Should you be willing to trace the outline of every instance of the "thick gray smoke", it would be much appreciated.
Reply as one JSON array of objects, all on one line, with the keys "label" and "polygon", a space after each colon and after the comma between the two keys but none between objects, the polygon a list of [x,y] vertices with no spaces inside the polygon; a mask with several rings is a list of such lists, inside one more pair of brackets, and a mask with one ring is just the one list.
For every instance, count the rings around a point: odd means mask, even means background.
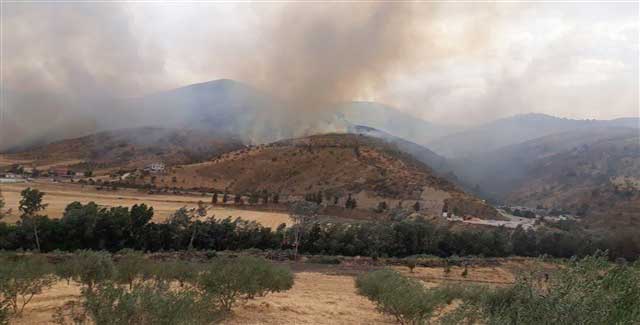
[{"label": "thick gray smoke", "polygon": [[2,4],[2,86],[2,118],[0,122],[0,149],[92,132],[100,127],[100,116],[123,113],[113,111],[113,98],[122,97],[162,85],[163,55],[160,49],[147,49],[149,45],[136,38],[130,28],[130,18],[123,7],[117,5],[90,3],[51,3],[14,4]]},{"label": "thick gray smoke", "polygon": [[[258,45],[256,55],[244,57],[234,68],[241,74],[241,78],[278,97],[282,104],[282,110],[276,116],[283,126],[294,127],[293,135],[304,135],[344,127],[337,121],[332,121],[341,102],[347,102],[381,88],[400,71],[410,71],[417,65],[427,65],[436,59],[461,53],[471,53],[484,44],[488,36],[488,21],[492,13],[491,6],[484,6],[476,27],[465,33],[454,47],[437,44],[439,26],[435,22],[443,23],[443,9],[441,5],[432,3],[386,3],[341,4],[329,6],[309,3],[287,6],[278,11],[274,19],[262,22],[260,26],[262,43]],[[473,9],[458,7],[457,11]]]},{"label": "thick gray smoke", "polygon": [[[208,104],[180,97],[175,103],[197,103],[199,108],[189,111],[178,105],[155,110],[163,115],[154,114],[154,107],[173,104],[162,97],[155,101],[122,100],[177,85],[174,76],[166,71],[167,54],[157,38],[142,37],[134,27],[130,8],[122,4],[94,3],[49,3],[23,4],[2,4],[2,111],[0,133],[0,150],[41,141],[80,135],[100,129],[108,129],[160,122],[165,125],[182,127],[198,117]],[[452,12],[451,7],[445,15],[440,4],[360,3],[326,5],[305,3],[269,7],[269,13],[256,20],[250,31],[256,35],[251,44],[226,51],[234,56],[221,59],[212,48],[210,59],[229,63],[221,73],[251,84],[276,99],[266,109],[248,112],[256,116],[245,117],[234,131],[249,134],[248,138],[258,142],[274,139],[263,135],[274,134],[278,137],[308,134],[343,127],[335,119],[336,103],[350,100],[376,90],[400,70],[410,71],[413,65],[428,65],[432,60],[462,53],[470,53],[483,46],[488,34],[492,11],[490,6],[483,6],[477,23],[452,46],[438,43],[438,30]],[[452,8],[454,13],[476,9],[468,6]],[[252,9],[259,13],[267,4],[257,4]],[[212,23],[210,36],[218,32]],[[179,95],[189,97],[189,92],[182,91]]]}]

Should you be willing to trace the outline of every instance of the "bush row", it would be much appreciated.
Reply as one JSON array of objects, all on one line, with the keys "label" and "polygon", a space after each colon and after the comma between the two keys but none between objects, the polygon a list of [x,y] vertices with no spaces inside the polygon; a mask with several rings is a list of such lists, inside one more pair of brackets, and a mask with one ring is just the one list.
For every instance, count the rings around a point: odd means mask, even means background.
[{"label": "bush row", "polygon": [[[360,276],[355,283],[359,293],[375,303],[380,311],[394,317],[402,324],[440,323],[445,324],[617,324],[640,324],[640,262],[630,265],[624,264],[611,264],[603,255],[597,254],[581,259],[574,259],[549,277],[532,272],[520,276],[514,285],[506,287],[492,287],[472,285],[452,285],[430,289],[425,288],[420,281],[405,277],[394,271],[388,270],[379,270]],[[455,299],[460,302],[453,308],[443,308]]]},{"label": "bush row", "polygon": [[287,290],[293,286],[293,275],[289,270],[272,264],[263,259],[254,257],[215,258],[206,263],[191,263],[183,261],[150,261],[138,252],[127,250],[119,253],[115,259],[108,252],[92,251],[81,251],[70,256],[62,255],[57,263],[51,264],[42,255],[16,254],[5,254],[0,257],[0,324],[7,321],[10,316],[19,316],[33,297],[61,279],[81,285],[82,299],[68,301],[55,312],[54,321],[60,324],[198,324],[211,323],[222,319],[238,300],[263,296],[269,293]]}]

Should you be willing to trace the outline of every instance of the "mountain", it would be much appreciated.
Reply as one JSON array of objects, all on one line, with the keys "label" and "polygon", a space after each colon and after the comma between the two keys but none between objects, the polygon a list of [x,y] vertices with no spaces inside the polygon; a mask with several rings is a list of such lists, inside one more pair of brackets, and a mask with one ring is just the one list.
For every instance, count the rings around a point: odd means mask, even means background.
[{"label": "mountain", "polygon": [[[601,216],[609,218],[619,218],[633,212],[640,223],[640,170],[640,135],[637,130],[629,129],[625,132],[614,129],[608,129],[609,136],[605,136],[604,132],[594,135],[581,130],[573,134],[577,146],[548,155],[542,155],[528,166],[525,180],[516,183],[515,187],[506,195],[506,200],[515,204],[531,205],[536,204],[559,208],[588,216]],[[593,139],[591,141],[579,140],[580,137]]]},{"label": "mountain", "polygon": [[[156,125],[180,128],[207,128],[235,134],[250,143],[266,143],[296,136],[301,131],[293,128],[287,115],[291,112],[281,110],[283,105],[275,98],[241,82],[225,79],[191,85],[126,101],[122,105],[135,115],[124,121],[105,124],[118,124],[136,121],[145,125]],[[328,130],[336,130],[345,131],[350,125],[363,125],[379,129],[420,144],[456,131],[455,128],[437,125],[404,113],[394,108],[373,102],[349,102],[336,104],[326,108],[326,112],[336,112],[324,115],[314,114],[308,117],[322,120],[304,121],[305,116],[296,117],[313,128],[301,133],[324,133]]]},{"label": "mountain", "polygon": [[46,166],[51,165],[76,167],[84,169],[119,168],[140,168],[151,162],[162,162],[169,165],[187,164],[211,159],[222,153],[239,149],[244,147],[243,143],[235,137],[206,130],[182,129],[183,130],[154,127],[133,128],[100,132],[86,136],[58,141],[45,145],[34,147],[23,151],[3,155],[4,160],[10,160],[19,161],[34,166]]},{"label": "mountain", "polygon": [[454,134],[442,137],[426,144],[429,148],[446,157],[466,157],[493,151],[500,148],[557,133],[586,128],[621,127],[640,128],[640,118],[623,118],[611,120],[578,120],[555,117],[543,114],[525,114],[497,120]]},{"label": "mountain", "polygon": [[533,207],[541,205],[545,207],[590,217],[595,220],[609,224],[626,220],[636,220],[640,228],[640,184],[640,130],[633,128],[617,127],[583,128],[538,138],[483,154],[452,161],[455,171],[461,178],[470,183],[475,184],[489,197],[508,203]]},{"label": "mountain", "polygon": [[448,160],[425,147],[415,143],[371,127],[360,125],[354,125],[349,127],[348,132],[350,133],[369,136],[383,140],[395,146],[399,149],[428,166],[441,176],[448,175],[452,170],[447,161]]},{"label": "mountain", "polygon": [[[246,142],[272,140],[280,137],[274,114],[277,104],[273,98],[245,84],[226,79],[221,79],[192,85],[128,100],[121,102],[121,110],[126,111],[125,118],[135,123],[174,128],[190,128],[214,130],[218,132],[236,135]],[[113,121],[105,124],[112,124],[129,123],[126,121]]]},{"label": "mountain", "polygon": [[[149,126],[179,129],[205,129],[237,136],[246,143],[260,144],[303,135],[340,131],[344,132],[351,125],[364,125],[376,128],[421,144],[429,140],[454,132],[454,128],[435,125],[384,105],[371,102],[352,102],[332,104],[324,109],[322,114],[292,114],[278,99],[251,86],[230,79],[221,79],[191,85],[134,98],[120,99],[106,96],[98,97],[76,95],[83,100],[70,98],[44,106],[38,99],[40,94],[11,93],[13,101],[6,111],[4,118],[5,122],[0,129],[0,150],[19,150],[29,146],[46,144],[52,141],[82,136],[101,131]],[[47,98],[56,98],[49,94]]]},{"label": "mountain", "polygon": [[456,132],[459,128],[451,126],[438,125],[408,114],[402,112],[394,108],[381,104],[373,102],[350,102],[339,105],[336,110],[338,115],[353,124],[366,126],[378,129],[418,144],[423,145],[431,141]]},{"label": "mountain", "polygon": [[168,174],[155,180],[157,184],[190,188],[206,188],[242,194],[269,192],[279,193],[282,198],[303,198],[308,195],[321,193],[326,204],[344,207],[347,197],[351,196],[357,201],[357,210],[371,211],[384,201],[390,208],[400,205],[410,209],[418,201],[421,210],[431,215],[440,215],[446,202],[448,208],[460,214],[470,214],[485,218],[499,218],[496,210],[476,198],[465,193],[448,181],[435,175],[432,169],[386,141],[362,135],[348,134],[327,134],[284,140],[227,153],[211,161],[172,168]]}]

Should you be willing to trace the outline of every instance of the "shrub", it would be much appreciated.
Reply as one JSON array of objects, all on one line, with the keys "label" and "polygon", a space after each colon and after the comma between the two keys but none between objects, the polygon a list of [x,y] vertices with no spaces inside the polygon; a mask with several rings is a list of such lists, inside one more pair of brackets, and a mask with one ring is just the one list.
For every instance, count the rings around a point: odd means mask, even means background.
[{"label": "shrub", "polygon": [[341,262],[340,258],[331,256],[313,256],[308,258],[307,262],[309,263],[324,264],[336,265],[341,264]]},{"label": "shrub", "polygon": [[424,287],[420,281],[402,276],[396,271],[386,269],[371,272],[360,276],[356,279],[356,286],[358,293],[364,296],[376,304],[377,308],[383,313],[391,315],[401,324],[420,324],[425,322],[432,317],[434,311],[440,306],[449,303],[451,299],[446,290],[440,289],[433,289],[429,290]]},{"label": "shrub", "polygon": [[130,290],[117,286],[110,282],[97,284],[93,291],[86,291],[82,294],[85,300],[82,305],[83,313],[79,313],[75,310],[78,302],[65,305],[68,310],[61,308],[56,314],[56,322],[61,324],[70,323],[119,324],[164,324],[168,325],[179,324],[206,324],[213,323],[219,318],[220,312],[209,304],[194,290],[171,290],[169,285],[154,285],[147,283],[134,285]]},{"label": "shrub", "polygon": [[85,290],[92,291],[96,284],[104,281],[113,279],[116,273],[116,270],[110,254],[106,252],[84,250],[79,252],[71,259],[66,263],[72,263],[67,268],[73,275],[73,279],[85,286]]},{"label": "shrub", "polygon": [[417,265],[417,260],[412,258],[406,258],[404,261],[405,266],[407,266],[410,270],[411,273],[413,273],[415,268]]},{"label": "shrub", "polygon": [[452,314],[446,316],[444,320],[448,323],[456,324],[463,320],[488,324],[640,324],[640,270],[639,266],[612,265],[601,255],[571,261],[568,266],[560,270],[547,280],[539,280],[532,274],[519,278],[514,286],[503,288],[480,288],[468,290],[463,299],[463,304]]},{"label": "shrub", "polygon": [[0,325],[5,325],[9,324],[10,309],[8,304],[9,303],[3,300],[0,300]]},{"label": "shrub", "polygon": [[291,288],[293,284],[293,275],[289,270],[282,267],[275,266],[262,258],[250,257],[238,257],[238,258],[223,260],[207,265],[206,269],[200,276],[198,283],[199,287],[204,292],[224,311],[230,311],[233,305],[237,299],[250,299],[259,296],[263,296],[271,292],[278,292],[287,290]]},{"label": "shrub", "polygon": [[157,262],[149,263],[144,270],[144,278],[153,280],[157,283],[169,283],[176,281],[182,287],[189,283],[194,283],[197,279],[199,268],[196,264],[185,261],[165,261],[161,262]]},{"label": "shrub", "polygon": [[145,260],[143,254],[129,249],[126,249],[119,252],[120,256],[115,264],[116,270],[116,276],[115,278],[116,282],[129,285],[130,288],[132,288],[135,280],[141,277],[143,273],[143,268],[145,264]]},{"label": "shrub", "polygon": [[32,299],[36,295],[40,293],[46,288],[50,287],[54,283],[55,278],[52,274],[52,270],[44,258],[40,256],[14,256],[3,256],[0,260],[0,322],[8,317],[9,312],[15,315],[20,315],[26,306]]}]

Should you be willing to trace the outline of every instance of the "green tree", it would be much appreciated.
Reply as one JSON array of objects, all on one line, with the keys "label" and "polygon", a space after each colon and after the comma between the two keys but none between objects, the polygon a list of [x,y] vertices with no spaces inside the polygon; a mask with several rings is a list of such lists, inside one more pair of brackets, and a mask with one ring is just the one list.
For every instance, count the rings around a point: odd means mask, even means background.
[{"label": "green tree", "polygon": [[3,197],[1,189],[0,190],[0,221],[5,217],[5,213],[4,210],[5,204],[4,197]]},{"label": "green tree", "polygon": [[67,263],[72,263],[71,266],[74,276],[73,275],[74,280],[82,284],[87,292],[92,292],[97,283],[109,280],[112,280],[116,274],[116,269],[110,254],[106,252],[98,251],[83,250],[76,253],[76,255]]},{"label": "green tree", "polygon": [[134,283],[136,279],[140,279],[142,277],[146,260],[141,252],[139,252],[129,249],[119,251],[117,260],[115,264],[116,272],[115,280],[119,283],[128,285],[129,289],[133,289]]},{"label": "green tree", "polygon": [[26,305],[31,302],[33,297],[52,285],[55,281],[51,267],[42,256],[3,256],[0,260],[0,307],[4,306],[8,306],[14,315],[21,315]]},{"label": "green tree", "polygon": [[391,315],[401,324],[422,324],[427,323],[437,309],[449,303],[452,299],[447,290],[443,289],[426,289],[422,283],[415,279],[405,277],[395,271],[386,269],[371,272],[361,275],[356,280],[356,287],[359,294],[367,298],[376,304],[377,309],[383,313]]},{"label": "green tree", "polygon": [[640,264],[633,265],[623,264],[611,265],[604,254],[597,254],[580,260],[575,259],[568,262],[550,277],[541,277],[534,272],[519,276],[514,286],[491,288],[485,287],[471,287],[462,291],[461,304],[456,310],[442,319],[445,324],[474,323],[489,324],[523,324],[527,325],[544,324],[640,324]]},{"label": "green tree", "polygon": [[21,199],[19,203],[19,210],[21,213],[21,222],[27,227],[32,229],[36,245],[37,251],[41,250],[38,228],[39,224],[41,221],[42,217],[36,214],[46,208],[48,204],[43,204],[42,200],[45,193],[35,189],[31,189],[30,187],[25,189],[21,192]]},{"label": "green tree", "polygon": [[250,299],[262,296],[272,292],[278,292],[287,290],[291,288],[294,282],[292,272],[283,267],[276,266],[261,258],[244,256],[237,258],[218,261],[210,264],[201,275],[198,284],[201,290],[205,292],[223,310],[227,312],[230,311],[234,303],[239,299]]}]

